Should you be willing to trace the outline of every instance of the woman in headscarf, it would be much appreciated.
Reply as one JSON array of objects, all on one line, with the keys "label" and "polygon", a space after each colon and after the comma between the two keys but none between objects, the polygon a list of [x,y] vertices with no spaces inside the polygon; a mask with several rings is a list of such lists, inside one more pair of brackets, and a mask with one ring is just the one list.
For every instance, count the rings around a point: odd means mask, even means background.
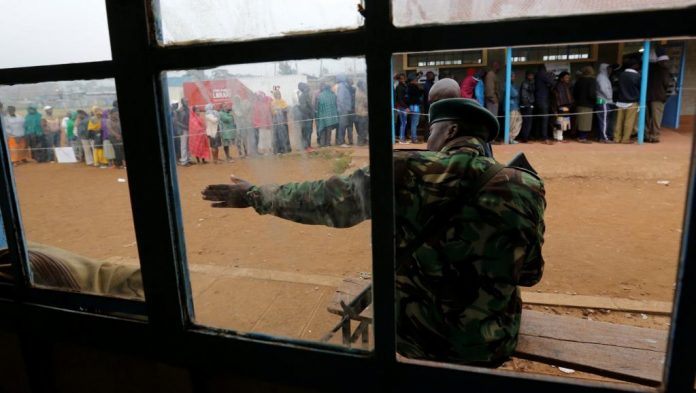
[{"label": "woman in headscarf", "polygon": [[274,154],[280,154],[289,153],[291,149],[289,137],[288,118],[288,105],[285,100],[283,100],[279,89],[273,89],[273,96],[274,98],[271,104],[273,127],[274,134],[273,143],[273,150]]},{"label": "woman in headscarf", "polygon": [[253,110],[253,124],[255,132],[258,136],[258,151],[262,154],[267,154],[272,152],[273,141],[271,128],[272,128],[271,103],[272,99],[260,91],[256,93],[256,95]]},{"label": "woman in headscarf", "polygon": [[111,141],[109,124],[110,114],[111,111],[105,110],[102,115],[102,138],[104,146],[104,158],[109,162],[109,166],[114,165],[114,161],[116,157],[114,147]]},{"label": "woman in headscarf", "polygon": [[[230,146],[234,145],[237,135],[235,119],[232,112],[231,104],[226,104],[219,113],[220,123],[220,135],[223,148],[227,162],[233,162],[230,152]],[[241,149],[238,152],[241,157]]]},{"label": "woman in headscarf", "polygon": [[316,109],[316,122],[318,131],[317,142],[320,147],[325,147],[330,145],[330,142],[332,130],[337,128],[338,124],[336,95],[331,90],[330,86],[323,82],[320,87],[320,92],[317,98],[315,107]]},{"label": "woman in headscarf", "polygon": [[107,121],[109,143],[112,147],[114,156],[113,161],[115,168],[119,169],[124,167],[124,152],[122,134],[121,126],[118,108],[115,108],[110,111],[108,120]]},{"label": "woman in headscarf", "polygon": [[588,138],[592,129],[593,117],[593,108],[597,100],[597,93],[594,69],[590,66],[586,66],[581,69],[581,75],[576,82],[573,89],[574,98],[576,106],[577,118],[578,142],[583,143],[591,143]]},{"label": "woman in headscarf", "polygon": [[106,168],[108,163],[104,156],[102,126],[102,116],[103,112],[101,108],[94,106],[92,109],[92,115],[89,120],[87,127],[88,130],[94,157],[94,166],[102,168]]},{"label": "woman in headscarf", "polygon": [[210,159],[210,150],[209,141],[206,132],[206,128],[204,122],[198,114],[199,109],[192,105],[191,108],[191,112],[189,118],[189,146],[191,157],[195,158],[197,163],[201,163],[205,164],[206,160]]},{"label": "woman in headscarf", "polygon": [[218,111],[215,110],[213,104],[210,103],[205,106],[205,124],[206,134],[209,140],[209,144],[212,151],[213,162],[216,164],[220,163],[219,157],[219,148],[221,145],[221,137],[219,133],[219,125],[220,117]]}]

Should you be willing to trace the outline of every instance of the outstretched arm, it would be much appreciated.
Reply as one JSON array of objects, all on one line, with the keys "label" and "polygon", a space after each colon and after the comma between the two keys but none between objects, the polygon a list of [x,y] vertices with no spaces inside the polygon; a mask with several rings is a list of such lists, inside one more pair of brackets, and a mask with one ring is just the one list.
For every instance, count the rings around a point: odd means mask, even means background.
[{"label": "outstretched arm", "polygon": [[343,228],[352,226],[371,218],[370,189],[370,181],[369,170],[366,168],[357,170],[349,176],[334,176],[325,180],[275,185],[254,186],[240,179],[232,178],[232,184],[224,185],[210,185],[203,192],[203,199],[217,202],[212,207],[252,207],[260,214],[270,214],[300,223]]}]

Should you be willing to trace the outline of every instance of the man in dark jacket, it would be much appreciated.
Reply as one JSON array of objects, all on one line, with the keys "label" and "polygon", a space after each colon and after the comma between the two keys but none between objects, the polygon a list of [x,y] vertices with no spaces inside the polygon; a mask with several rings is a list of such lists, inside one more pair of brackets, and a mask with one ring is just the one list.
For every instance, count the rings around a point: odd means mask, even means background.
[{"label": "man in dark jacket", "polygon": [[423,94],[423,112],[428,113],[430,105],[430,102],[428,98],[430,90],[435,82],[435,75],[431,70],[425,73],[426,79],[424,83]]},{"label": "man in dark jacket", "polygon": [[646,142],[653,143],[659,142],[660,136],[660,131],[663,115],[665,103],[667,99],[667,92],[672,82],[672,78],[669,69],[669,56],[663,55],[658,57],[657,63],[651,65],[648,74],[648,88],[647,93],[648,111],[646,112],[647,118],[646,126],[647,130]]},{"label": "man in dark jacket", "polygon": [[522,117],[522,128],[520,134],[517,139],[520,142],[527,143],[532,128],[533,118],[533,113],[535,101],[535,75],[533,71],[530,70],[525,73],[525,78],[520,87],[520,110]]},{"label": "man in dark jacket", "polygon": [[314,111],[310,89],[306,83],[300,81],[298,88],[300,92],[298,100],[299,101],[298,106],[300,119],[298,119],[301,123],[301,127],[302,143],[303,149],[309,149],[311,146],[311,137],[313,125],[313,117]]},{"label": "man in dark jacket", "polygon": [[550,120],[549,116],[550,108],[550,97],[551,89],[554,85],[553,78],[547,71],[545,65],[541,64],[538,68],[535,78],[535,101],[536,113],[538,116],[538,127],[539,137],[542,142],[546,144],[553,144],[548,135],[548,128]]},{"label": "man in dark jacket", "polygon": [[636,60],[629,57],[624,65],[625,69],[619,77],[618,96],[617,107],[619,108],[617,118],[614,135],[614,139],[616,143],[631,143],[630,138],[637,121],[640,96],[641,74],[637,71],[641,64]]}]

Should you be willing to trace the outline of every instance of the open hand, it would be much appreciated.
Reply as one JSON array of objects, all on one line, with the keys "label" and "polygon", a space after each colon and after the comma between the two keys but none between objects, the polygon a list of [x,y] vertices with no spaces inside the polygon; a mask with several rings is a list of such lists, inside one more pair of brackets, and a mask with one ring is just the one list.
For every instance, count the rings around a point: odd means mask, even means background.
[{"label": "open hand", "polygon": [[212,207],[219,208],[245,208],[250,206],[246,198],[246,194],[252,186],[252,184],[242,179],[235,177],[233,174],[230,178],[232,184],[220,184],[207,186],[205,190],[202,191],[202,195],[204,200],[217,202],[211,205]]}]

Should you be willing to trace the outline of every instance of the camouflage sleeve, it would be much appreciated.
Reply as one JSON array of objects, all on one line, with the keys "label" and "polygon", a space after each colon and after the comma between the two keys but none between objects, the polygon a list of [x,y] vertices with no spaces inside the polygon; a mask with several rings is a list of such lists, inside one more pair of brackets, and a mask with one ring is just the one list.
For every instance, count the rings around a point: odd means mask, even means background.
[{"label": "camouflage sleeve", "polygon": [[272,185],[254,186],[247,194],[249,204],[260,214],[269,214],[303,224],[322,225],[340,228],[351,227],[371,217],[370,186],[369,168],[362,168],[347,176],[333,176],[329,179],[296,183],[289,183],[282,185]]}]

